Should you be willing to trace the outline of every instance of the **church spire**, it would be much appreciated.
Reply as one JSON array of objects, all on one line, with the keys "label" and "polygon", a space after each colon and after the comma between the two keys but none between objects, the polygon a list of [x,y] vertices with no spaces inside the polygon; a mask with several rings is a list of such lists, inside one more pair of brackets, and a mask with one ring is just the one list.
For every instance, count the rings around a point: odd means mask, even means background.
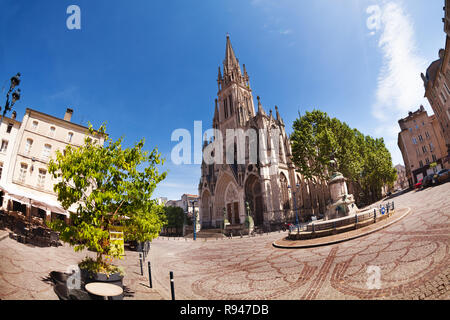
[{"label": "church spire", "polygon": [[229,69],[229,71],[233,68],[237,66],[239,67],[239,64],[232,47],[229,35],[228,33],[227,35],[226,52],[225,57],[224,66],[227,66]]},{"label": "church spire", "polygon": [[244,82],[238,59],[237,59],[234,51],[232,47],[230,39],[229,34],[227,34],[226,47],[225,59],[223,63],[223,77],[225,84],[232,82]]},{"label": "church spire", "polygon": [[257,96],[258,106],[258,114],[265,115],[266,115],[266,114],[263,108],[261,103],[260,98],[261,97]]}]

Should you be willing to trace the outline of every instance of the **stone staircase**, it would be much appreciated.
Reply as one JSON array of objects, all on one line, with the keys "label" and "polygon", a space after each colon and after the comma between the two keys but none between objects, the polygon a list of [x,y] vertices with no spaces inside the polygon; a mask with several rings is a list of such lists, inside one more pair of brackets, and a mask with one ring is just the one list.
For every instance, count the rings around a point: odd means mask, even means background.
[{"label": "stone staircase", "polygon": [[[222,234],[222,230],[220,229],[202,229],[201,231],[197,232],[196,237],[199,238],[213,238],[213,239],[217,238],[221,238],[226,237]],[[192,231],[191,233],[185,235],[186,238],[192,238],[193,236]]]}]

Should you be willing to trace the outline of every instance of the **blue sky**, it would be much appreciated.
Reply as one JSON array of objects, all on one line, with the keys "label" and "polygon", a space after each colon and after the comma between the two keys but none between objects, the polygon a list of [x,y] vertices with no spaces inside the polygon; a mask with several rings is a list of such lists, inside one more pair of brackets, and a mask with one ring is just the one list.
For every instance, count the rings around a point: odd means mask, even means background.
[{"label": "blue sky", "polygon": [[[17,105],[18,118],[22,117],[27,106],[62,118],[67,107],[74,108],[73,121],[85,125],[89,121],[97,126],[106,121],[109,133],[114,139],[124,135],[126,144],[130,145],[145,136],[147,149],[157,146],[167,160],[164,168],[170,171],[168,177],[156,190],[155,195],[176,199],[184,193],[196,193],[200,174],[199,165],[174,166],[169,157],[175,142],[170,141],[174,129],[183,128],[193,131],[195,121],[203,121],[204,131],[211,126],[217,89],[217,67],[222,64],[225,54],[226,32],[230,34],[233,47],[240,62],[246,64],[255,98],[259,95],[266,111],[278,105],[289,134],[298,112],[319,108],[374,137],[384,137],[392,153],[395,164],[403,162],[396,143],[398,128],[397,120],[423,104],[431,112],[430,107],[423,97],[424,91],[419,75],[437,56],[438,49],[445,45],[442,20],[444,0],[412,0],[373,1],[365,0],[248,0],[211,1],[207,0],[135,0],[131,1],[91,0],[52,1],[0,0],[0,90],[8,85],[9,78],[18,72],[22,73],[22,99]],[[73,3],[81,7],[81,30],[67,30],[67,7]]]}]

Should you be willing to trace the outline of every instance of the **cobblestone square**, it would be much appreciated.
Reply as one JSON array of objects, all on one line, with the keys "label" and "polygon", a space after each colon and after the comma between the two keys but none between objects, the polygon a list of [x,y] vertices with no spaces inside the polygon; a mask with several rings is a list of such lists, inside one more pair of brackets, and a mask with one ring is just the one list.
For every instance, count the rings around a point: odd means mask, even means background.
[{"label": "cobblestone square", "polygon": [[[288,250],[275,248],[271,243],[284,237],[287,233],[273,233],[261,236],[216,240],[180,240],[161,238],[154,240],[148,257],[152,263],[153,289],[149,289],[146,263],[141,277],[137,252],[127,251],[125,259],[119,262],[125,269],[124,285],[132,292],[126,299],[170,299],[169,270],[174,272],[176,299],[259,300],[366,299],[449,299],[450,273],[450,183],[421,191],[412,191],[393,199],[397,208],[410,208],[411,212],[405,218],[386,228],[363,237],[324,247]],[[0,243],[0,299],[16,300],[21,299],[57,299],[52,287],[45,279],[51,271],[66,271],[69,266],[77,264],[88,252],[75,253],[69,246],[40,248],[22,244],[5,237]],[[380,272],[380,289],[368,289],[369,266],[379,267]]]}]

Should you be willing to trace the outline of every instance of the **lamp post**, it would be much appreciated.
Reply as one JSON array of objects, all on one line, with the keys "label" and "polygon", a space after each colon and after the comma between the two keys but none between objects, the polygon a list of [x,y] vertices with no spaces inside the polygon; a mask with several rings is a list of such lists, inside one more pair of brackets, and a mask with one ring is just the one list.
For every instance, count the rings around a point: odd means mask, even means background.
[{"label": "lamp post", "polygon": [[196,239],[197,217],[195,209],[196,200],[192,200],[190,201],[193,207],[193,221],[194,219],[193,224],[193,240],[197,240]]},{"label": "lamp post", "polygon": [[[2,115],[0,117],[0,125],[1,125],[6,114],[8,112],[12,109],[15,103],[20,100],[20,89],[14,90],[20,83],[20,73],[17,73],[17,75],[11,78],[10,81],[10,87],[6,97],[6,102],[3,111]],[[10,103],[10,96],[12,93],[12,99]],[[0,106],[0,113],[2,109]]]},{"label": "lamp post", "polygon": [[[294,210],[296,217],[296,222],[298,233],[299,231],[299,220],[297,207],[296,198],[296,190],[294,190],[292,191],[294,202]],[[300,186],[298,183],[296,186],[297,190]],[[288,186],[288,189],[292,189],[291,186]]]}]

